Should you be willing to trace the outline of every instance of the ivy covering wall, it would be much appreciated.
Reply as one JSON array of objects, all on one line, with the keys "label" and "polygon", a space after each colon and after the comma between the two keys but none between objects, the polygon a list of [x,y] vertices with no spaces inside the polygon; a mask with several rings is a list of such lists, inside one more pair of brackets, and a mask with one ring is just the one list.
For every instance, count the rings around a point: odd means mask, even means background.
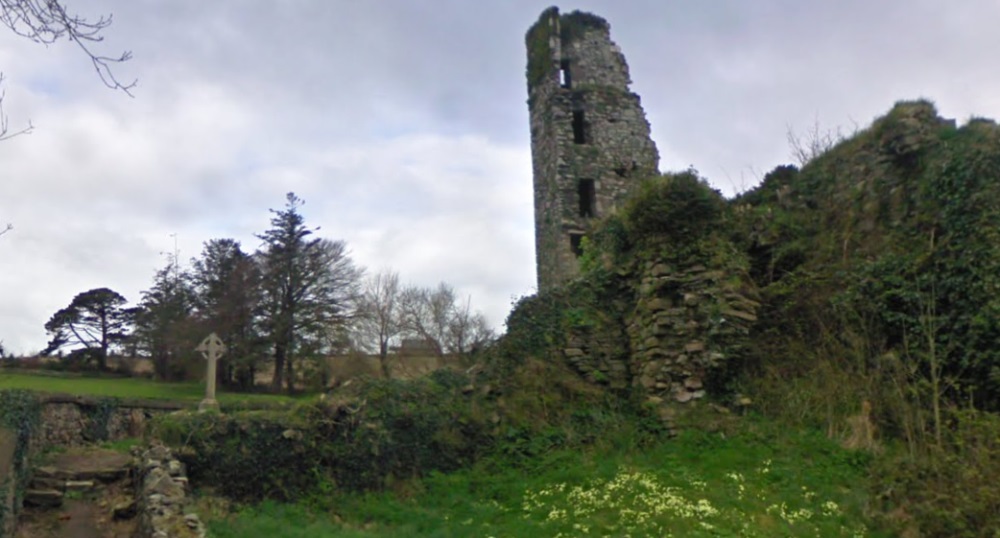
[{"label": "ivy covering wall", "polygon": [[13,442],[12,456],[6,469],[0,469],[0,498],[0,518],[0,537],[13,531],[24,494],[30,472],[29,455],[33,436],[38,429],[40,417],[40,404],[36,396],[29,391],[7,390],[0,392],[0,431],[7,434],[6,442]]}]

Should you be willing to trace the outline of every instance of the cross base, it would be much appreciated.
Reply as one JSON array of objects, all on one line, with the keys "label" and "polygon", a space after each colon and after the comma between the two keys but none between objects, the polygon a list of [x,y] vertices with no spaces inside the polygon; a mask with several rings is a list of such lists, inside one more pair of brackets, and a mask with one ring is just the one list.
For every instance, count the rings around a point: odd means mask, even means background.
[{"label": "cross base", "polygon": [[204,412],[210,410],[219,411],[220,407],[217,400],[207,398],[202,400],[199,404],[198,408],[199,412]]}]

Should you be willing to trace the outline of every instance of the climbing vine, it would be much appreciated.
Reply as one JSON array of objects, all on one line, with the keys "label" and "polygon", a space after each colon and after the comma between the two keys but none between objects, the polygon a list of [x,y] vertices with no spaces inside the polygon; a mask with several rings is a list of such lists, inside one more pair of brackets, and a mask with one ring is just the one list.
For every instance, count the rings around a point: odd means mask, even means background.
[{"label": "climbing vine", "polygon": [[543,81],[552,68],[552,54],[549,39],[548,25],[550,19],[558,14],[558,8],[551,7],[542,13],[538,21],[529,30],[526,35],[526,45],[528,52],[527,75],[529,88],[537,85]]},{"label": "climbing vine", "polygon": [[91,442],[105,441],[109,439],[109,428],[111,420],[120,404],[119,398],[100,398],[92,405],[82,407],[86,420],[85,430],[83,434],[84,439]]},{"label": "climbing vine", "polygon": [[5,501],[13,487],[13,502],[14,512],[12,513],[6,503],[0,503],[0,533],[6,527],[10,518],[16,518],[17,507],[21,506],[30,470],[28,462],[28,453],[32,436],[38,428],[41,412],[41,405],[36,396],[28,391],[18,390],[0,391],[0,427],[12,431],[16,439],[12,462],[12,471],[0,486],[0,495]]}]

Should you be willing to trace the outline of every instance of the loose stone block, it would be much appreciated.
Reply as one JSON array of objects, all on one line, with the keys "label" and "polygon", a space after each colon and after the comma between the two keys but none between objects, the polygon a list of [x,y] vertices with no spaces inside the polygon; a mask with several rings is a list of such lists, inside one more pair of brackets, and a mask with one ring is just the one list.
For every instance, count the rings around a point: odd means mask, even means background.
[{"label": "loose stone block", "polygon": [[24,495],[24,504],[28,506],[33,506],[47,508],[52,508],[61,506],[63,502],[64,496],[63,492],[55,489],[27,489]]},{"label": "loose stone block", "polygon": [[704,343],[699,341],[695,341],[689,343],[685,345],[685,351],[688,353],[694,353],[704,351],[705,347]]}]

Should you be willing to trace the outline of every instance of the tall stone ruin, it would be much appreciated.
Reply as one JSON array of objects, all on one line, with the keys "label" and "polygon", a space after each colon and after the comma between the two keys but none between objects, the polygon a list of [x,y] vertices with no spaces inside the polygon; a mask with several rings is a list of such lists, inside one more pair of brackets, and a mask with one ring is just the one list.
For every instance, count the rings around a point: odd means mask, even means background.
[{"label": "tall stone ruin", "polygon": [[577,11],[562,16],[555,6],[545,11],[527,33],[527,74],[533,165],[537,279],[540,292],[558,287],[578,274],[578,257],[581,253],[581,242],[589,230],[592,220],[612,212],[621,205],[638,180],[657,174],[659,157],[638,95],[629,91],[630,78],[627,64],[621,50],[610,38],[610,26],[602,17]]}]

